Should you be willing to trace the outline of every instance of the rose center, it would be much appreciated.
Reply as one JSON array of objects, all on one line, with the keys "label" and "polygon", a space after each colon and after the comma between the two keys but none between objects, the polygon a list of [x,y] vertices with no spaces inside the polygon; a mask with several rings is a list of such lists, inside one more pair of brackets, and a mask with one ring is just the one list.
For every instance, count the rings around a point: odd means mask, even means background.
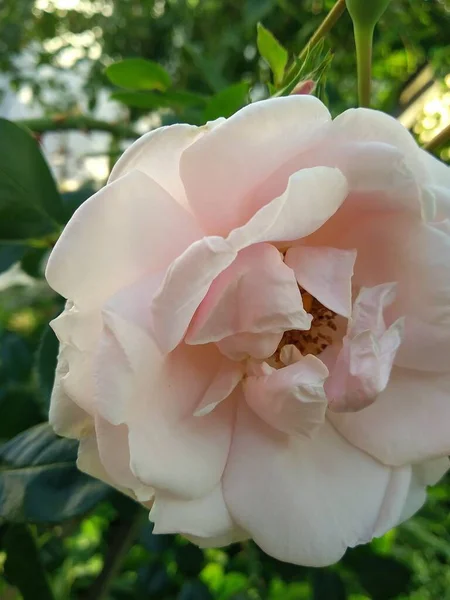
[{"label": "rose center", "polygon": [[304,356],[308,354],[312,354],[316,356],[322,353],[326,348],[332,344],[336,336],[337,328],[336,320],[337,314],[324,306],[314,297],[300,287],[304,309],[313,316],[312,320],[310,330],[291,330],[285,331],[276,351],[269,360],[269,364],[276,366],[284,366],[282,351],[285,346],[293,346]]}]

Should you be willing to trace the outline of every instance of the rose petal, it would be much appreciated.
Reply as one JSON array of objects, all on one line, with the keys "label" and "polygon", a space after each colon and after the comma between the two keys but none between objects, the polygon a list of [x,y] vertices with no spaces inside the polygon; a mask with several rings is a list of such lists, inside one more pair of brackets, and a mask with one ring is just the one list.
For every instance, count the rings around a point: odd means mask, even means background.
[{"label": "rose petal", "polygon": [[233,263],[215,279],[191,321],[185,340],[188,344],[202,344],[223,339],[234,334],[243,333],[261,334],[268,333],[280,333],[290,329],[310,329],[311,318],[303,308],[301,296],[293,273],[284,263],[278,250],[270,244],[257,244],[241,251]]},{"label": "rose petal", "polygon": [[223,499],[222,487],[220,483],[206,495],[200,498],[192,500],[181,499],[165,493],[157,492],[149,518],[154,522],[153,534],[168,534],[179,533],[204,538],[212,538],[230,535],[236,528]]},{"label": "rose petal", "polygon": [[108,474],[114,482],[115,487],[124,488],[131,490],[139,501],[148,501],[153,497],[154,493],[153,489],[141,483],[133,474],[130,468],[130,456],[128,438],[128,429],[126,425],[115,426],[98,416],[95,418],[95,427],[99,456],[102,464]]},{"label": "rose petal", "polygon": [[284,262],[293,269],[299,285],[307,291],[326,307],[345,317],[350,317],[352,308],[352,280],[353,270],[357,254],[355,250],[342,250],[324,247],[316,247],[299,246],[288,249]]},{"label": "rose petal", "polygon": [[207,233],[226,235],[233,229],[242,225],[262,206],[252,195],[253,189],[293,155],[312,143],[318,131],[330,121],[329,112],[319,100],[310,96],[292,96],[253,103],[239,111],[219,127],[200,139],[186,150],[180,160],[181,176],[192,208]]},{"label": "rose petal", "polygon": [[156,183],[140,171],[132,171],[102,189],[83,204],[75,213],[56,244],[48,262],[46,276],[51,287],[65,297],[74,301],[80,309],[98,306],[114,293],[144,275],[164,268],[202,234],[192,216],[186,211]]},{"label": "rose petal", "polygon": [[313,439],[287,436],[266,425],[244,405],[240,404],[231,451],[224,478],[224,498],[232,516],[251,536],[264,551],[278,559],[306,566],[324,566],[337,561],[344,553],[347,547],[368,541],[375,535],[380,535],[395,524],[401,513],[409,486],[411,468],[389,469],[350,445],[327,422]]},{"label": "rose petal", "polygon": [[[155,326],[155,336],[162,351],[167,352],[174,348],[183,337],[194,314],[214,279],[233,262],[238,252],[253,244],[268,241],[288,241],[297,239],[312,233],[334,214],[346,197],[347,189],[345,179],[338,170],[326,168],[317,168],[305,170],[293,175],[284,194],[263,208],[244,226],[233,231],[226,240],[219,237],[208,237],[197,242],[172,263],[159,291],[153,301],[152,310]],[[309,204],[314,198],[314,212]]]},{"label": "rose petal", "polygon": [[247,377],[244,384],[244,392],[246,401],[258,416],[271,426],[290,435],[299,435],[310,437],[315,434],[324,421],[327,405],[327,401],[323,387],[324,382],[328,374],[328,370],[320,360],[312,355],[307,355],[301,360],[289,366],[274,371],[268,375],[258,377],[254,376]]},{"label": "rose petal", "polygon": [[[220,372],[224,358],[214,345],[202,346],[181,345],[168,355],[162,355],[151,337],[131,322],[126,321],[112,311],[108,316],[108,326],[114,333],[133,372],[131,399],[114,396],[113,403],[124,402],[119,408],[127,416],[124,420],[129,429],[130,461],[132,471],[138,479],[150,487],[186,498],[201,497],[211,490],[220,479],[227,459],[234,415],[234,403],[232,397],[223,402],[211,413],[199,418],[193,414],[208,391],[210,403],[216,401],[224,390],[220,386],[212,387],[212,383]],[[212,388],[218,395],[217,399],[212,395]],[[104,377],[108,376],[110,370],[105,370]]]},{"label": "rose petal", "polygon": [[239,333],[223,339],[217,342],[216,345],[221,352],[225,356],[234,361],[243,361],[249,358],[253,358],[257,360],[261,360],[270,357],[276,350],[282,338],[282,333],[255,334],[251,333]]},{"label": "rose petal", "polygon": [[358,413],[330,413],[330,418],[335,426],[348,441],[387,465],[397,466],[414,463],[450,454],[450,404],[448,394],[450,383],[450,374],[427,373],[394,367],[391,373],[389,384],[373,404]]},{"label": "rose petal", "polygon": [[157,183],[182,205],[188,207],[186,195],[179,171],[179,161],[184,151],[199,138],[209,130],[210,126],[200,127],[184,124],[177,124],[166,127],[162,127],[147,133],[134,142],[121,156],[115,164],[108,179],[109,184],[135,169],[144,173]]}]

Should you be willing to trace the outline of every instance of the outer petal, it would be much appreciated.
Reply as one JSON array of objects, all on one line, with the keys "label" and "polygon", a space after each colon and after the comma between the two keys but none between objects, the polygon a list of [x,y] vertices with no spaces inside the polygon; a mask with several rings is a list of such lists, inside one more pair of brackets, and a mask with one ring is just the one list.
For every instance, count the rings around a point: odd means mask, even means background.
[{"label": "outer petal", "polygon": [[[214,387],[213,382],[221,372],[224,358],[213,345],[193,347],[183,344],[170,354],[163,357],[151,337],[131,323],[110,312],[109,325],[129,362],[133,374],[131,382],[132,395],[126,398],[122,410],[129,429],[130,459],[131,469],[137,478],[150,487],[186,498],[198,498],[212,490],[220,479],[226,462],[231,438],[234,413],[234,404],[232,398],[222,403],[212,412],[199,419],[193,415],[206,393],[211,403],[222,398],[223,387],[219,385]],[[216,399],[211,392],[213,388],[217,394]],[[118,403],[120,397],[113,400]]]},{"label": "outer petal", "polygon": [[269,425],[282,432],[292,435],[312,436],[324,422],[327,405],[327,401],[323,386],[325,380],[328,375],[328,370],[320,360],[312,355],[308,355],[297,362],[263,376],[250,376],[245,380],[244,389],[246,401],[256,414]]},{"label": "outer petal", "polygon": [[[317,229],[339,209],[347,194],[346,180],[338,170],[319,167],[302,171],[293,175],[285,192],[255,214],[246,225],[233,231],[226,240],[220,237],[207,237],[195,243],[183,254],[173,262],[162,285],[153,302],[152,311],[154,317],[156,338],[162,350],[166,352],[174,348],[184,335],[189,324],[200,303],[205,296],[213,280],[234,261],[238,252],[253,244],[270,241],[291,241],[308,235]],[[314,200],[314,210],[310,209]]]},{"label": "outer petal", "polygon": [[220,340],[231,335],[241,333],[280,333],[290,329],[310,329],[311,318],[303,308],[301,296],[293,273],[284,263],[278,249],[269,244],[257,244],[241,251],[233,263],[214,280],[206,296],[195,313],[184,341],[190,344],[201,344]]},{"label": "outer petal", "polygon": [[388,387],[380,394],[375,402],[360,412],[340,414],[330,413],[330,418],[335,426],[349,442],[386,464],[396,466],[420,462],[433,458],[450,454],[450,373],[442,374],[421,372],[393,367]]},{"label": "outer petal", "polygon": [[315,136],[330,120],[329,112],[319,100],[310,96],[293,96],[254,103],[240,110],[223,124],[199,140],[184,153],[180,162],[181,175],[187,192],[189,202],[207,233],[226,235],[233,229],[244,224],[261,205],[252,195],[253,189],[296,153],[312,144]]},{"label": "outer petal", "polygon": [[285,259],[286,264],[293,269],[297,280],[300,285],[326,307],[345,317],[350,317],[352,306],[352,278],[356,255],[356,250],[342,250],[324,247],[315,247],[300,246],[288,249]]},{"label": "outer petal", "polygon": [[143,275],[166,267],[194,241],[203,235],[192,216],[155,182],[140,171],[132,171],[101,190],[82,205],[75,213],[55,246],[47,265],[46,276],[50,285],[60,294],[72,300],[81,308],[97,306],[121,288],[131,283]]},{"label": "outer petal", "polygon": [[223,500],[222,486],[220,482],[213,490],[203,497],[193,500],[185,500],[166,494],[157,492],[149,518],[155,523],[153,532],[157,534],[163,533],[168,534],[179,533],[200,538],[213,538],[231,535],[236,527]]},{"label": "outer petal", "polygon": [[435,485],[444,475],[448,471],[450,464],[448,456],[423,462],[412,466],[412,475],[410,485],[406,502],[401,515],[401,520],[403,521],[408,519],[412,516],[419,510],[426,500],[426,490],[427,486]]},{"label": "outer petal", "polygon": [[126,488],[132,491],[139,501],[148,501],[153,497],[154,493],[153,489],[141,483],[132,473],[130,467],[130,457],[128,439],[128,429],[126,425],[113,426],[107,421],[97,416],[95,420],[95,427],[100,460],[106,471],[113,481],[115,486],[121,488]]},{"label": "outer petal", "polygon": [[135,169],[143,172],[156,182],[181,204],[187,207],[187,200],[183,184],[180,177],[179,168],[179,161],[184,151],[199,138],[207,132],[209,127],[200,127],[184,124],[177,124],[167,127],[162,127],[147,133],[132,144],[119,159],[114,166],[108,180],[109,184]]},{"label": "outer petal", "polygon": [[71,438],[72,437],[78,439],[92,430],[94,424],[91,416],[70,398],[65,391],[63,386],[62,379],[67,375],[69,367],[67,361],[60,355],[58,359],[55,375],[55,383],[52,391],[49,414],[49,421],[55,432],[59,435]]},{"label": "outer petal", "polygon": [[337,561],[344,553],[347,547],[369,541],[375,534],[380,535],[395,524],[401,513],[409,486],[410,468],[395,470],[385,467],[364,453],[351,446],[327,423],[312,440],[282,434],[268,427],[242,403],[239,410],[231,452],[224,479],[224,497],[232,516],[253,538],[264,551],[281,560],[308,566],[324,566]]}]

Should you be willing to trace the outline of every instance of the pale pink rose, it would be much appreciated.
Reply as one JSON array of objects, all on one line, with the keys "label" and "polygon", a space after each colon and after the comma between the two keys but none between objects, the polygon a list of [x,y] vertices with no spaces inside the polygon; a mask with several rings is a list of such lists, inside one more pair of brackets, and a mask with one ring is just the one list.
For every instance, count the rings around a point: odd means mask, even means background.
[{"label": "pale pink rose", "polygon": [[150,517],[159,533],[179,532],[202,546],[217,546],[249,538],[277,559],[305,565],[326,565],[340,559],[347,547],[366,542],[414,514],[424,502],[426,485],[434,484],[447,470],[450,450],[450,170],[420,149],[399,122],[380,112],[361,109],[347,111],[332,121],[326,107],[314,97],[297,95],[254,103],[231,117],[202,126],[176,125],[150,132],[131,146],[117,163],[106,186],[80,207],[66,228],[49,259],[47,275],[51,287],[68,299],[65,311],[52,324],[62,344],[49,418],[58,434],[80,438],[79,467],[152,507]]}]

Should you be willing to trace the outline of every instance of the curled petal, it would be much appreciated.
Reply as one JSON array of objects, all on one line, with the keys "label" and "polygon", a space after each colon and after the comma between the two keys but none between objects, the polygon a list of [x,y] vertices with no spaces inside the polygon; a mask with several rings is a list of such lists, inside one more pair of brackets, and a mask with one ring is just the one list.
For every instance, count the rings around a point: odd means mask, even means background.
[{"label": "curled petal", "polygon": [[284,263],[278,250],[270,244],[256,244],[240,252],[234,262],[215,279],[193,318],[185,339],[188,344],[201,344],[220,340],[231,335],[241,333],[263,334],[268,333],[280,333],[290,329],[310,329],[311,318],[303,308],[301,296],[293,273]]},{"label": "curled petal", "polygon": [[[215,278],[234,261],[240,251],[254,244],[273,241],[291,241],[310,234],[317,229],[336,212],[345,199],[347,192],[346,180],[337,169],[317,167],[312,169],[306,169],[293,175],[284,194],[277,198],[257,212],[246,225],[231,232],[227,239],[215,236],[205,238],[193,244],[179,257],[172,263],[152,305],[152,313],[154,318],[156,339],[163,353],[172,350],[183,337],[194,314]],[[314,199],[314,210],[311,210],[311,200]]]},{"label": "curled petal", "polygon": [[345,317],[350,317],[352,306],[352,280],[353,270],[357,254],[355,250],[345,250],[323,247],[316,247],[298,246],[288,249],[285,258],[285,263],[292,268],[299,284],[322,304],[333,311]]},{"label": "curled petal", "polygon": [[323,423],[327,406],[327,401],[323,386],[325,380],[328,375],[328,370],[320,360],[312,355],[307,355],[302,359],[286,367],[276,370],[265,376],[250,376],[245,380],[244,387],[245,397],[248,404],[258,416],[271,426],[290,435],[300,435],[311,437]]}]

